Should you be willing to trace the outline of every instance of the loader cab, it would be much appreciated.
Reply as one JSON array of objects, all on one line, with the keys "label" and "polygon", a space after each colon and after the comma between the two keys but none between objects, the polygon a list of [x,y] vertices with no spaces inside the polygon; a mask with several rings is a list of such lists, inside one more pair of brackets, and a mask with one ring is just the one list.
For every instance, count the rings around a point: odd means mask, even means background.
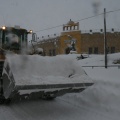
[{"label": "loader cab", "polygon": [[3,68],[5,57],[5,52],[7,51],[11,51],[19,54],[20,53],[22,52],[20,51],[28,46],[28,34],[32,34],[32,30],[29,31],[29,32],[25,29],[19,27],[21,26],[7,27],[4,26],[0,28],[0,104],[4,98],[3,97],[3,80],[2,76]]},{"label": "loader cab", "polygon": [[23,47],[27,47],[28,42],[27,42],[28,40],[27,39],[28,33],[26,29],[23,29],[18,26],[14,26],[16,27],[2,27],[0,30],[0,47],[4,49],[5,50],[15,51],[19,52]]}]

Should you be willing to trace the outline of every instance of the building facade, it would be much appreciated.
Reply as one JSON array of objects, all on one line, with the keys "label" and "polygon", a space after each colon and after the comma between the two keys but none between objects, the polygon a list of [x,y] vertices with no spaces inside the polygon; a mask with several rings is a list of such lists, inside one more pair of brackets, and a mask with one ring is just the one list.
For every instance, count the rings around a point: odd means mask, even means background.
[{"label": "building facade", "polygon": [[[53,56],[60,54],[68,54],[72,51],[76,51],[76,53],[81,54],[81,53],[96,54],[104,54],[104,33],[102,29],[98,32],[92,32],[92,30],[86,33],[79,30],[79,24],[78,22],[74,22],[70,20],[67,24],[63,25],[63,31],[59,36],[49,37],[49,35],[47,39],[44,39],[44,36],[42,40],[38,42],[37,47],[39,47],[43,49],[44,53],[43,53],[44,55]],[[111,31],[107,32],[107,49],[108,53],[111,53],[120,52],[120,32],[115,32],[114,29],[111,29]]]}]

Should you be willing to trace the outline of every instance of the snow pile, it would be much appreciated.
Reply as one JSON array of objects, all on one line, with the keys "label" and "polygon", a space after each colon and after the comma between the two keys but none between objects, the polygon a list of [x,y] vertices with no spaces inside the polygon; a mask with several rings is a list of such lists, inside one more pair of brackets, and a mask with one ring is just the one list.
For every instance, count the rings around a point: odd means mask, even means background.
[{"label": "snow pile", "polygon": [[8,62],[11,70],[13,74],[16,85],[29,85],[46,84],[57,84],[74,83],[78,83],[91,82],[91,79],[86,75],[84,71],[79,65],[77,61],[72,58],[69,58],[64,56],[48,57],[44,57],[37,55],[8,55],[7,54],[6,59]]},{"label": "snow pile", "polygon": [[[89,55],[89,57],[88,58],[81,61],[80,60],[80,65],[85,66],[104,66],[105,64],[104,60],[105,62],[105,56],[103,55]],[[108,54],[107,56],[108,66],[111,65],[115,64],[113,62],[120,59],[120,53],[116,53],[114,54]]]},{"label": "snow pile", "polygon": [[[69,94],[63,97],[62,99],[74,105],[76,105],[83,109],[84,109],[84,114],[79,118],[85,118],[82,120],[86,119],[99,120],[103,119],[106,120],[119,120],[120,114],[120,103],[119,105],[120,99],[120,71],[119,67],[115,66],[117,67],[108,67],[107,69],[103,67],[83,67],[86,72],[94,81],[94,85],[90,87],[81,93],[79,94]],[[85,59],[81,60],[78,61],[80,65],[85,66],[104,66],[104,55],[91,55],[90,58]],[[113,61],[119,59],[120,59],[120,53],[115,53],[117,54],[109,54],[108,57],[108,66],[113,65]],[[118,64],[117,64],[118,66],[120,65]]]}]

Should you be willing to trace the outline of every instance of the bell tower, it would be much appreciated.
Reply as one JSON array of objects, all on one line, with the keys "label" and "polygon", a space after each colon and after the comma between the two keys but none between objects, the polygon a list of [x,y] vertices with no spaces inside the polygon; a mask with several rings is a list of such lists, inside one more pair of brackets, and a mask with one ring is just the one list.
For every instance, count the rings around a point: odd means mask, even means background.
[{"label": "bell tower", "polygon": [[60,53],[63,54],[69,54],[71,50],[72,51],[75,51],[77,53],[81,53],[81,33],[79,29],[79,22],[75,22],[70,19],[67,24],[64,24],[63,27],[63,32],[61,33],[60,42],[60,47],[61,45],[60,49]]},{"label": "bell tower", "polygon": [[79,22],[75,22],[77,23],[73,22],[70,18],[70,20],[67,24],[63,25],[63,31],[70,31],[79,30]]}]

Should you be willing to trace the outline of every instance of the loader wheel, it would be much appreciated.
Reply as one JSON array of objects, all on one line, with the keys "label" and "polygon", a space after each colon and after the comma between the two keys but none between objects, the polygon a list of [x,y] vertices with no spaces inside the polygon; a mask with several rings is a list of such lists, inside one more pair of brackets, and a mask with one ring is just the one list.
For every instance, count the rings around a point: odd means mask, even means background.
[{"label": "loader wheel", "polygon": [[4,104],[4,101],[6,100],[0,99],[0,104]]},{"label": "loader wheel", "polygon": [[4,104],[5,100],[6,99],[2,96],[0,96],[0,104]]},{"label": "loader wheel", "polygon": [[11,100],[10,99],[0,98],[0,104],[10,104]]},{"label": "loader wheel", "polygon": [[3,102],[6,104],[10,104],[11,100],[12,99],[7,99]]},{"label": "loader wheel", "polygon": [[47,95],[43,95],[42,98],[44,100],[54,100],[56,97],[55,96]]}]

